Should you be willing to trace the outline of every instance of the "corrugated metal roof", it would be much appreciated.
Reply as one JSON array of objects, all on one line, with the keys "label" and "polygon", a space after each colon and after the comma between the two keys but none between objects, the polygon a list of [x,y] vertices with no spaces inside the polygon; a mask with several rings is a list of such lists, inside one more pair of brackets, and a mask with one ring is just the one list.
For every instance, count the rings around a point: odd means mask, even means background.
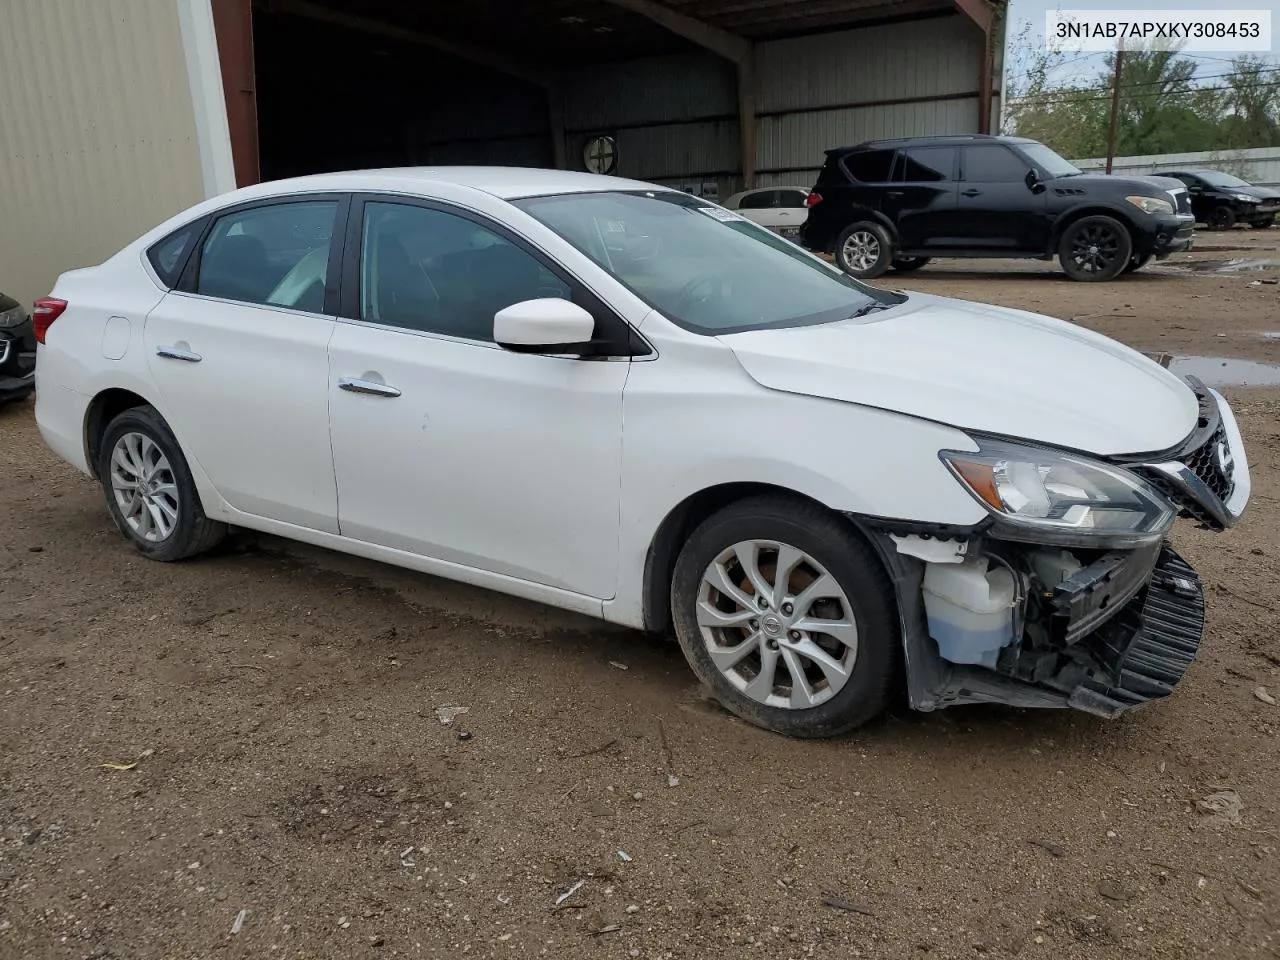
[{"label": "corrugated metal roof", "polygon": [[[475,47],[505,52],[517,57],[570,67],[584,63],[688,51],[696,45],[645,17],[606,0],[469,0],[465,3],[406,3],[402,0],[361,0],[358,15]],[[665,0],[661,5],[711,26],[756,41],[956,11],[954,0]],[[309,0],[315,4],[348,13],[352,12],[351,0]]]}]

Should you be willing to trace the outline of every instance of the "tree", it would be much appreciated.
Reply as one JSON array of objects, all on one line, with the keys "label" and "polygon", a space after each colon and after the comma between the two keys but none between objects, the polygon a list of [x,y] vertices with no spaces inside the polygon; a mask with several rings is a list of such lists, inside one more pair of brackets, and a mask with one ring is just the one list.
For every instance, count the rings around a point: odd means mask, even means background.
[{"label": "tree", "polygon": [[[1201,64],[1175,49],[1142,48],[1126,50],[1122,82],[1117,147],[1119,155],[1143,155],[1280,145],[1280,67],[1256,55],[1237,57],[1227,70],[1201,76]],[[1108,55],[1104,69],[1091,76],[1062,78],[1063,70],[1080,57],[1067,58],[1061,50],[1045,49],[1032,37],[1028,24],[1012,39],[1004,131],[1041,140],[1067,157],[1096,157],[1105,154],[1115,57]]]}]

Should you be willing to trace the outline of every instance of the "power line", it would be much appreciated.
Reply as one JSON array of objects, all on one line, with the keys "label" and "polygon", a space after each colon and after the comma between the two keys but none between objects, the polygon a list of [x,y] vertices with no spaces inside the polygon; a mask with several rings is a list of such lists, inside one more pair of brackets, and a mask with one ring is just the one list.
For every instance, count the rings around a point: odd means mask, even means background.
[{"label": "power line", "polygon": [[[1087,89],[1079,89],[1078,93],[1092,95],[1086,96],[1075,96],[1070,93],[1064,94],[1058,91],[1045,97],[1032,95],[1018,98],[1011,98],[1010,103],[1036,103],[1040,105],[1051,105],[1057,103],[1084,103],[1102,100],[1110,100],[1112,96],[1110,92],[1094,95]],[[1126,100],[1146,100],[1170,96],[1171,91],[1147,91],[1134,94],[1126,93],[1131,85],[1122,85],[1121,92],[1122,98]],[[1208,87],[1193,87],[1175,92],[1180,94],[1195,93],[1229,92],[1240,89],[1227,85]],[[1269,81],[1264,83],[1255,83],[1247,85],[1245,89],[1253,91],[1280,87],[1280,81]]]},{"label": "power line", "polygon": [[[1193,86],[1193,81],[1219,79],[1237,77],[1244,79],[1260,76],[1265,73],[1280,73],[1280,66],[1247,71],[1234,71],[1216,74],[1194,75],[1184,78],[1170,78],[1148,81],[1142,81],[1126,84],[1126,88],[1132,87],[1153,86],[1165,84],[1187,84],[1192,89],[1200,89]],[[1083,87],[1072,89],[1086,90],[1090,88]]]}]

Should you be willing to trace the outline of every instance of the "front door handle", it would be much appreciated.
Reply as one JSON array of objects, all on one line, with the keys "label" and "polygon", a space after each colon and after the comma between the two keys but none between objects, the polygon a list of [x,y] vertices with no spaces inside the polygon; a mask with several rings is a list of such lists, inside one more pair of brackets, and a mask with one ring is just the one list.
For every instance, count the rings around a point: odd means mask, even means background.
[{"label": "front door handle", "polygon": [[893,190],[889,190],[891,191],[886,191],[885,196],[892,198],[900,198],[906,195],[903,191]]},{"label": "front door handle", "polygon": [[202,356],[186,348],[175,346],[160,346],[156,348],[156,356],[192,363],[196,363],[202,361]]},{"label": "front door handle", "polygon": [[981,195],[981,191],[974,189],[969,189],[962,192],[961,195],[967,197],[975,197]]},{"label": "front door handle", "polygon": [[339,388],[346,391],[381,397],[393,398],[401,396],[401,391],[396,388],[382,383],[356,378],[341,378],[338,383]]}]

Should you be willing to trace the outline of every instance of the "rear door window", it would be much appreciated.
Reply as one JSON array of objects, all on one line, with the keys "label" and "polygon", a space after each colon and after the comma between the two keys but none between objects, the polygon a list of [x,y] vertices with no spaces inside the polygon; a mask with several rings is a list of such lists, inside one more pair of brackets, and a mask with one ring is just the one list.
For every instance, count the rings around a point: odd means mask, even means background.
[{"label": "rear door window", "polygon": [[857,152],[846,157],[844,162],[847,170],[854,179],[864,183],[881,183],[889,181],[894,154],[892,150],[877,149]]},{"label": "rear door window", "polygon": [[177,230],[150,247],[147,252],[148,259],[157,276],[166,287],[172,288],[176,285],[196,239],[203,230],[204,220],[200,220]]},{"label": "rear door window", "polygon": [[226,214],[215,222],[203,246],[194,292],[202,295],[262,305],[316,312],[323,310],[338,200],[286,202],[256,206]]},{"label": "rear door window", "polygon": [[953,180],[957,149],[951,146],[923,146],[907,148],[901,151],[896,165],[894,181],[899,182],[937,182]]},{"label": "rear door window", "polygon": [[750,193],[742,197],[738,204],[738,209],[766,209],[776,205],[773,201],[775,191],[764,190]]}]

